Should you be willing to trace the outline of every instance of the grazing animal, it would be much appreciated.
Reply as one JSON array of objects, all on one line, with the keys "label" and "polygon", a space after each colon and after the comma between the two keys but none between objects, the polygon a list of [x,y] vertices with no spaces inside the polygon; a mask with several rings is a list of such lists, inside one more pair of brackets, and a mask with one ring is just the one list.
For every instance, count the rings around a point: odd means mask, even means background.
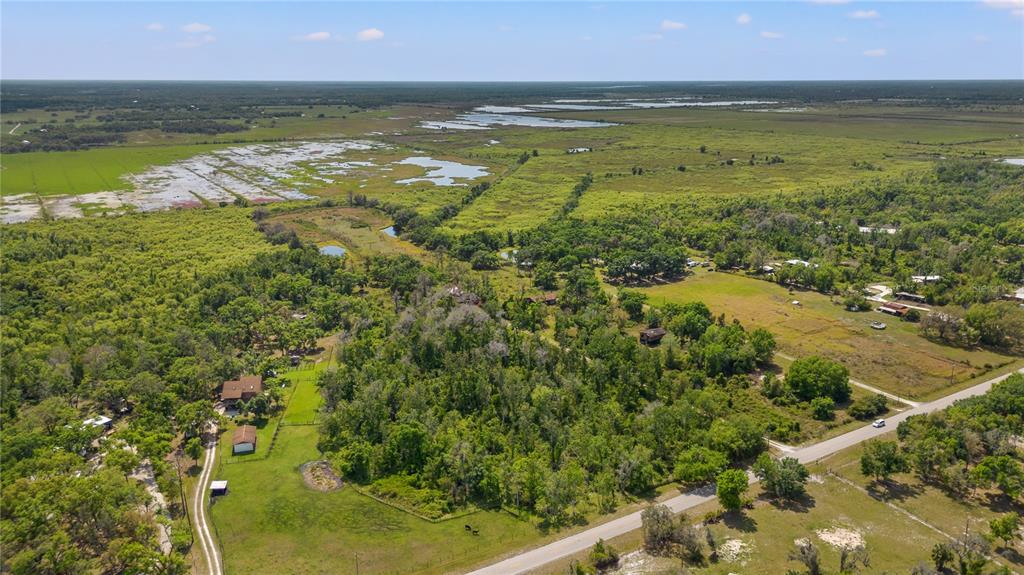
[{"label": "grazing animal", "polygon": [[466,524],[465,523],[464,528],[467,531],[472,531],[472,527],[470,525]]}]

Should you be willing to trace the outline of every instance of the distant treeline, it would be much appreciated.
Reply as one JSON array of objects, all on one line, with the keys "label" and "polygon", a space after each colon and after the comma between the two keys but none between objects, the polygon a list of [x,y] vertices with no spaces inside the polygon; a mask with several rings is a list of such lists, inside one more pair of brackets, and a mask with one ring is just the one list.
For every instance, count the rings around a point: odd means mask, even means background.
[{"label": "distant treeline", "polygon": [[398,83],[362,82],[354,83],[306,82],[85,82],[63,81],[5,81],[0,91],[0,111],[7,113],[20,110],[110,108],[149,109],[193,105],[221,107],[320,105],[352,105],[360,107],[374,107],[406,102],[442,104],[516,102],[533,101],[558,97],[649,97],[692,96],[704,98],[767,99],[801,102],[830,102],[850,100],[885,100],[891,104],[912,100],[918,106],[923,100],[943,105],[956,105],[973,102],[988,103],[1017,103],[1024,88],[1023,81],[926,81],[818,82],[646,82],[628,86],[596,82],[539,83],[452,83],[444,82]]}]

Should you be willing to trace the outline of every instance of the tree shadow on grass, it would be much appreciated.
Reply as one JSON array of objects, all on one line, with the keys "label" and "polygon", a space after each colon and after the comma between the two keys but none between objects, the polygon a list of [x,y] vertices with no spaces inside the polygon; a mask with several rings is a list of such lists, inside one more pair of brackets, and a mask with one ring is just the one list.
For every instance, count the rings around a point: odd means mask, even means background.
[{"label": "tree shadow on grass", "polygon": [[796,499],[770,498],[762,496],[762,499],[766,501],[777,509],[784,511],[789,511],[799,513],[806,513],[816,506],[816,501],[814,497],[806,493]]},{"label": "tree shadow on grass", "polygon": [[726,513],[722,516],[722,521],[724,525],[731,529],[747,533],[756,532],[758,528],[756,520],[742,512],[731,511]]},{"label": "tree shadow on grass", "polygon": [[877,499],[884,501],[893,501],[902,502],[908,499],[914,498],[922,494],[923,490],[921,486],[898,482],[890,479],[888,480],[874,481],[869,484],[867,488],[868,494]]},{"label": "tree shadow on grass", "polygon": [[190,477],[195,477],[199,475],[202,471],[202,467],[195,462],[193,462],[186,471],[186,475]]},{"label": "tree shadow on grass", "polygon": [[1024,506],[1017,501],[997,492],[989,492],[978,497],[978,501],[985,507],[991,511],[999,514],[1014,513],[1024,517]]},{"label": "tree shadow on grass", "polygon": [[1008,548],[1001,546],[996,550],[999,555],[1008,561],[1017,565],[1024,565],[1024,556],[1014,548]]}]

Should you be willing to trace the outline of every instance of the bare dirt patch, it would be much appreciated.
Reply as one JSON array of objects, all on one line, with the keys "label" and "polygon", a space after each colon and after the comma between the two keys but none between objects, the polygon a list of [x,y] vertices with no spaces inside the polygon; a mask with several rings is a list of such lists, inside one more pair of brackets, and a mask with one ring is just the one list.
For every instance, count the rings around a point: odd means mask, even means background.
[{"label": "bare dirt patch", "polygon": [[320,460],[306,463],[300,467],[304,482],[310,489],[323,492],[328,492],[340,489],[343,485],[341,478],[332,470],[328,462]]},{"label": "bare dirt patch", "polygon": [[750,556],[752,550],[751,545],[739,539],[728,539],[718,547],[718,554],[721,559],[729,563],[738,562],[745,565]]},{"label": "bare dirt patch", "polygon": [[853,549],[863,546],[865,542],[863,536],[859,531],[838,527],[834,527],[830,529],[821,529],[814,532],[821,540],[838,549]]}]

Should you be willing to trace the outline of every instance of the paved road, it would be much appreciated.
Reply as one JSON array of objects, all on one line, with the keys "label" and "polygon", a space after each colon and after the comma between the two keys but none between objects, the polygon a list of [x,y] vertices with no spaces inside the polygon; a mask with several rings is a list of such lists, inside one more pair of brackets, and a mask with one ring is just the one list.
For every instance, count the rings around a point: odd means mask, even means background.
[{"label": "paved road", "polygon": [[221,559],[218,547],[208,523],[206,512],[206,503],[208,499],[209,485],[215,461],[218,438],[216,426],[212,425],[211,430],[212,438],[207,446],[202,471],[193,496],[192,507],[192,515],[195,525],[195,535],[198,540],[207,568],[208,575],[222,575]]},{"label": "paved road", "polygon": [[[469,573],[466,575],[516,575],[536,569],[552,561],[589,549],[600,539],[610,539],[641,527],[641,512],[637,511],[535,549],[530,550]],[[883,434],[891,430],[900,422],[911,416],[944,409],[958,400],[985,393],[995,384],[1011,376],[1006,374],[931,402],[922,404],[886,419],[886,427],[876,428],[869,425],[825,441],[795,450],[787,455],[805,463],[816,461],[842,450]],[[674,497],[663,502],[674,512],[678,513],[715,499],[714,486],[708,486]],[[1024,373],[1024,367],[1017,372]]]}]

